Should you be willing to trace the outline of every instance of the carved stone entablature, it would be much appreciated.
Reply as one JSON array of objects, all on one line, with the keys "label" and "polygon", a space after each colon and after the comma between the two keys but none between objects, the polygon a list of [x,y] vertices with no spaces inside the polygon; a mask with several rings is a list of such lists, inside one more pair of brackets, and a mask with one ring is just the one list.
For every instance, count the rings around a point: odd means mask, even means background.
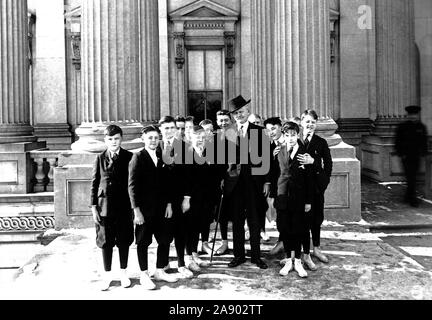
[{"label": "carved stone entablature", "polygon": [[228,68],[231,69],[235,63],[235,42],[236,32],[232,31],[226,31],[225,33],[224,31],[225,43],[225,56],[226,56],[225,60]]},{"label": "carved stone entablature", "polygon": [[185,62],[185,56],[184,43],[185,33],[183,32],[174,32],[173,35],[174,39],[175,53],[175,62],[178,68],[178,69],[182,69]]},{"label": "carved stone entablature", "polygon": [[53,216],[18,216],[14,217],[0,217],[0,232],[31,231],[44,231],[48,229],[53,229],[55,225],[55,220]]}]

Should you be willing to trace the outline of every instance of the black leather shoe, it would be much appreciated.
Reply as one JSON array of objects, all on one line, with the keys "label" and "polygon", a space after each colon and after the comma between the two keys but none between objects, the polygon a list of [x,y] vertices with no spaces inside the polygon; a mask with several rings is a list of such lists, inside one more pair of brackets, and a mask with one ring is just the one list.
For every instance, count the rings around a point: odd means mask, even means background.
[{"label": "black leather shoe", "polygon": [[228,265],[228,267],[233,268],[238,266],[246,262],[246,259],[245,258],[241,258],[235,257]]},{"label": "black leather shoe", "polygon": [[254,259],[250,261],[252,262],[252,263],[256,265],[261,269],[268,269],[268,267],[266,263],[261,259]]}]

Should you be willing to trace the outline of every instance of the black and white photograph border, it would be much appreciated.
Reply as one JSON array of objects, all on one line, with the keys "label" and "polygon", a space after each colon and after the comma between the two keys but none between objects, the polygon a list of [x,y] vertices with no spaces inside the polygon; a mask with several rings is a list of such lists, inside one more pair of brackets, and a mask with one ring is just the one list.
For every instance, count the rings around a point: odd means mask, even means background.
[{"label": "black and white photograph border", "polygon": [[[175,301],[244,301],[246,310],[222,304],[212,313],[263,315],[267,300],[432,300],[432,66],[432,2],[428,0],[45,0],[0,0],[0,300],[168,300],[174,302],[165,314],[200,316],[204,309],[184,308]],[[129,248],[127,275],[132,284],[124,289],[117,246],[112,255],[112,282],[107,290],[100,290],[105,275],[102,252],[96,240],[95,213],[102,220],[98,205],[92,203],[95,159],[108,147],[106,128],[112,124],[121,128],[122,148],[137,154],[147,149],[143,142],[149,124],[162,129],[164,116],[176,117],[176,134],[196,148],[200,129],[183,129],[188,116],[206,132],[208,123],[225,133],[217,118],[223,109],[232,123],[235,145],[242,137],[241,117],[246,113],[249,126],[259,125],[271,141],[276,117],[280,118],[279,135],[298,134],[300,149],[313,134],[324,139],[331,156],[331,175],[324,189],[324,220],[320,229],[321,251],[311,246],[311,258],[316,269],[302,260],[308,276],[303,278],[296,264],[288,274],[280,275],[288,262],[284,252],[274,250],[281,237],[276,217],[285,209],[275,210],[276,202],[269,200],[259,240],[262,261],[256,257],[256,229],[245,223],[244,258],[234,252],[234,222],[229,221],[227,243],[222,240],[217,206],[208,230],[212,255],[199,240],[197,258],[211,263],[188,278],[180,277],[175,240],[169,245],[169,264],[164,271],[179,281],[171,283],[155,279],[158,242],[154,236],[148,248],[148,274],[155,284],[154,290],[145,290],[139,280],[142,276],[136,241]],[[299,168],[300,172],[324,174],[325,160],[316,150]],[[288,178],[287,188],[293,188],[291,169],[277,153],[269,154]],[[315,110],[314,132],[308,136],[304,120],[306,110]],[[244,204],[243,213],[249,223],[257,209]],[[250,142],[246,157],[250,161],[256,145]],[[224,177],[221,189],[225,191],[232,175]],[[221,255],[215,251],[226,243],[228,249]],[[290,165],[290,152],[282,147]],[[161,129],[161,146],[167,133]],[[189,175],[179,184],[189,185]],[[274,186],[279,197],[278,176]],[[259,203],[253,196],[250,203]]]}]

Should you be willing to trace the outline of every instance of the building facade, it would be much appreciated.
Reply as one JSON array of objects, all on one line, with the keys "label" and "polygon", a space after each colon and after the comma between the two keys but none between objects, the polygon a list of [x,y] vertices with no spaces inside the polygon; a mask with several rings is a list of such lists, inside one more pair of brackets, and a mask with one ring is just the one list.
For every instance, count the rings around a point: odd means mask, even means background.
[{"label": "building facade", "polygon": [[[75,223],[88,213],[85,191],[88,182],[89,166],[95,153],[103,148],[102,133],[107,124],[116,123],[124,129],[127,148],[132,149],[142,146],[137,139],[142,125],[156,121],[163,115],[194,115],[197,119],[213,118],[218,109],[224,109],[228,100],[240,94],[252,99],[251,110],[263,117],[280,116],[287,119],[309,108],[316,109],[320,117],[318,132],[329,141],[335,162],[335,169],[326,204],[330,217],[341,220],[360,220],[360,173],[377,181],[397,181],[403,179],[403,172],[393,148],[394,127],[404,119],[404,106],[415,104],[422,105],[422,120],[432,133],[432,3],[428,0],[112,0],[1,0],[1,40],[2,56],[0,139],[4,168],[11,174],[0,182],[0,192],[27,194],[36,191],[56,191],[56,211]],[[21,155],[21,164],[31,161],[30,169],[20,172],[21,165],[14,162],[12,154]],[[422,175],[431,180],[431,163],[425,162]]]}]

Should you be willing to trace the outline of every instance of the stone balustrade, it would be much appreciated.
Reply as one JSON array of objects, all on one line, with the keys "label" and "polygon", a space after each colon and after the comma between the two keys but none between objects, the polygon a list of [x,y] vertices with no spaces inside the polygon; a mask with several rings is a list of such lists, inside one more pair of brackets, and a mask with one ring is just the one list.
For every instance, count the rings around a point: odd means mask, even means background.
[{"label": "stone balustrade", "polygon": [[39,150],[30,152],[30,159],[31,157],[30,165],[32,172],[32,184],[34,193],[47,192],[54,192],[54,168],[57,167],[58,157],[59,151],[41,151]]}]

